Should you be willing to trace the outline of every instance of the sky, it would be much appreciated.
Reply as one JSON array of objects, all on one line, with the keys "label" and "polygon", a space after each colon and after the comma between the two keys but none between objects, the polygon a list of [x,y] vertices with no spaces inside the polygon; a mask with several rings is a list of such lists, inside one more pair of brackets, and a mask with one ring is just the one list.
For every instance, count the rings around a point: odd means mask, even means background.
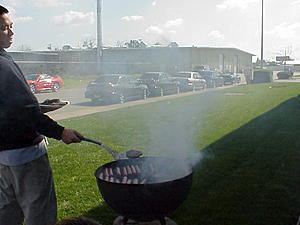
[{"label": "sky", "polygon": [[[254,54],[260,57],[261,39],[261,0],[186,0],[182,1],[166,0],[103,0],[102,20],[103,46],[120,46],[132,39],[141,39],[150,46],[156,43],[167,44],[171,42],[176,42],[181,46],[212,47],[234,47]],[[84,41],[96,42],[97,0],[0,0],[0,4],[8,8],[14,23],[14,45],[8,50],[13,51],[25,49],[38,50],[47,50],[50,44],[52,49],[61,49],[65,44],[77,48],[82,47]],[[276,56],[288,55],[295,59],[300,61],[300,0],[264,0],[264,59],[275,60]]]}]

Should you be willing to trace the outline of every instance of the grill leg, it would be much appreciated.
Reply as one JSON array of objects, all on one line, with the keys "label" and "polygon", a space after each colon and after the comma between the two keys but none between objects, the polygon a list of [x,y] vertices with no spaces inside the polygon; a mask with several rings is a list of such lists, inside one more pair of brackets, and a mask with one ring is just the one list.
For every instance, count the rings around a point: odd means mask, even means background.
[{"label": "grill leg", "polygon": [[166,225],[166,221],[164,217],[162,217],[158,220],[160,220],[161,225]]}]

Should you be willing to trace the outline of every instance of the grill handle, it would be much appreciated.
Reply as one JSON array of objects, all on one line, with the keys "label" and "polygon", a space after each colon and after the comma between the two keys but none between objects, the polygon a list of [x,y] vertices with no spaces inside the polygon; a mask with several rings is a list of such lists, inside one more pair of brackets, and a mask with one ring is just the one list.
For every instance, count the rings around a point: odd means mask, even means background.
[{"label": "grill handle", "polygon": [[84,141],[96,144],[102,146],[102,143],[98,141],[88,138],[84,137],[80,137],[81,140]]}]

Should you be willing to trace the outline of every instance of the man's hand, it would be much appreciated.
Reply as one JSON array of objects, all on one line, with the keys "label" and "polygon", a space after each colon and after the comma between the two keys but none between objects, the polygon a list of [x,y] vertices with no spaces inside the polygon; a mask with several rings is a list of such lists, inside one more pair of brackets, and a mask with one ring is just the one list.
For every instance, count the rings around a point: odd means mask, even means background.
[{"label": "man's hand", "polygon": [[69,128],[65,128],[62,134],[61,138],[64,143],[68,144],[73,143],[77,143],[81,142],[80,136],[81,138],[83,137],[80,133],[73,129]]}]

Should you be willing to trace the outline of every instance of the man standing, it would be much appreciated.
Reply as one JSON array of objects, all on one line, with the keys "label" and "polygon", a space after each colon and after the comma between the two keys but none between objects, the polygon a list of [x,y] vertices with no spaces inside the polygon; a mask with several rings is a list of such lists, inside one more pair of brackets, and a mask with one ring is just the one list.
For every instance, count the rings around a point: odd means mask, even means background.
[{"label": "man standing", "polygon": [[13,33],[12,29],[13,23],[8,14],[8,10],[0,5],[0,225],[22,225],[24,220],[26,225],[53,225],[56,221],[57,206],[51,167],[48,160],[47,151],[44,136],[61,140],[66,144],[79,142],[82,135],[75,130],[62,127],[56,122],[46,115],[42,113],[36,98],[31,92],[22,72],[18,66],[6,52],[4,49],[9,48],[13,42]]}]

